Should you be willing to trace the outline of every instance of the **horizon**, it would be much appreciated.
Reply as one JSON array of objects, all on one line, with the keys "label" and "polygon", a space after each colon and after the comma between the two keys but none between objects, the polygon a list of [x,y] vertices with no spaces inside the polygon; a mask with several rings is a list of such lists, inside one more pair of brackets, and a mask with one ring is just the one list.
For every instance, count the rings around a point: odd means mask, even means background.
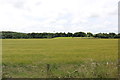
[{"label": "horizon", "polygon": [[51,0],[8,0],[0,0],[0,11],[1,9],[0,18],[1,16],[0,21],[0,30],[3,31],[13,31],[26,33],[30,33],[34,32],[35,33],[47,32],[51,33],[62,32],[68,33],[67,32],[75,33],[73,32],[90,32],[95,34],[96,33],[107,33],[111,32],[118,33],[118,4],[119,0],[100,0],[102,1],[94,0]]},{"label": "horizon", "polygon": [[[73,33],[71,34],[77,33],[75,32],[28,32],[29,33],[67,33],[65,34],[69,33]],[[120,33],[110,32],[100,32],[94,33],[90,32],[78,31],[77,32],[83,32],[87,34],[88,33],[96,34],[101,33],[108,33],[106,34],[113,33],[118,34]],[[26,32],[22,32],[12,31],[0,31],[1,33],[6,32],[11,32],[24,33],[28,33]]]}]

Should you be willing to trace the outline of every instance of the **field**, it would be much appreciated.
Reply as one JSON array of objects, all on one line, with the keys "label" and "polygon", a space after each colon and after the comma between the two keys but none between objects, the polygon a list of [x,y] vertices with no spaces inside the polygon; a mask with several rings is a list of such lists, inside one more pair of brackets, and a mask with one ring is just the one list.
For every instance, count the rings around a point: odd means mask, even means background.
[{"label": "field", "polygon": [[3,44],[3,57],[3,66],[2,64],[3,70],[3,77],[6,78],[10,77],[17,78],[64,78],[116,78],[117,76],[117,69],[118,49],[118,40],[116,39],[91,39],[71,38],[54,38],[52,39],[4,39],[2,40]]}]

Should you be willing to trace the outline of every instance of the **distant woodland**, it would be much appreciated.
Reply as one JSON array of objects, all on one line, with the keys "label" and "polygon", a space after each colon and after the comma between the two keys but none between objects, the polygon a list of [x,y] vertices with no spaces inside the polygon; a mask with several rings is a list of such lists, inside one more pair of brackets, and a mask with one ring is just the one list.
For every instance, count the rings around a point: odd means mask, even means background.
[{"label": "distant woodland", "polygon": [[71,32],[65,33],[61,33],[63,32],[57,33],[44,33],[46,32],[42,33],[22,33],[18,32],[6,31],[1,31],[0,34],[0,38],[5,39],[24,39],[39,38],[48,38],[63,37],[86,37],[101,38],[120,38],[120,32],[119,34],[113,33],[100,33],[94,34],[90,32],[86,33],[85,32],[81,32],[69,33]]}]

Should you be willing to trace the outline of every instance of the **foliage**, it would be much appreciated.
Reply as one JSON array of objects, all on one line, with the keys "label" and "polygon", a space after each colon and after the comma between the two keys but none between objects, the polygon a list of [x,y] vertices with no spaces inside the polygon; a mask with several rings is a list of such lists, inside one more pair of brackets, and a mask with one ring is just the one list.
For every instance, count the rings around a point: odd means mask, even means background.
[{"label": "foliage", "polygon": [[[83,32],[79,32],[71,33],[70,32],[66,33],[61,33],[63,32],[57,33],[24,33],[16,32],[6,31],[2,31],[2,37],[0,37],[0,38],[5,39],[25,39],[30,38],[28,39],[33,38],[48,38],[63,37],[88,37],[103,38],[120,38],[120,34],[111,33],[107,34],[109,33],[101,33],[93,34],[89,32],[87,33]],[[0,33],[1,35],[1,31]]]}]

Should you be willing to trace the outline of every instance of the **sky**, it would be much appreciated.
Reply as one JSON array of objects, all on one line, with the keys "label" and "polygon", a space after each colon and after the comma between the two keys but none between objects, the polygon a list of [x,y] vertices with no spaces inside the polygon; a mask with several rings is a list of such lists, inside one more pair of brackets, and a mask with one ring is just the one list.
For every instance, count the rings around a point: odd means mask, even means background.
[{"label": "sky", "polygon": [[118,31],[118,4],[119,0],[0,0],[0,31],[12,31],[29,33],[34,32],[67,32],[72,32],[72,33],[76,32],[80,32],[80,31],[84,32],[88,32],[97,33],[104,32],[106,33],[113,32],[117,33]]}]

